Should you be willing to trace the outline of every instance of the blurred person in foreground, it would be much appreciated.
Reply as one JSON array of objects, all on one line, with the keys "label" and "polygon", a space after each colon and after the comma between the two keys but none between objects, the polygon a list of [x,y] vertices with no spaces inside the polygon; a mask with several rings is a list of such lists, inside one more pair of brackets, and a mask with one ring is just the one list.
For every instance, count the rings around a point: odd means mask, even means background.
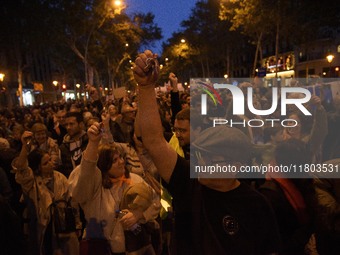
[{"label": "blurred person in foreground", "polygon": [[[278,224],[283,246],[282,254],[305,254],[305,247],[308,242],[310,237],[314,231],[316,202],[312,175],[300,173],[291,174],[282,172],[268,171],[266,174],[266,180],[259,188],[259,192],[265,196],[272,205]],[[311,163],[311,154],[307,146],[302,140],[291,138],[280,142],[275,145],[274,154],[274,158],[270,163],[278,166],[299,166]]]},{"label": "blurred person in foreground", "polygon": [[340,169],[340,158],[335,158],[324,162],[327,167],[327,172],[319,173],[315,173],[314,177],[314,185],[317,203],[316,228],[315,235],[313,235],[309,242],[310,254],[326,255],[331,254],[338,254],[340,250],[340,184],[339,173],[335,169]]},{"label": "blurred person in foreground", "polygon": [[[280,250],[280,241],[277,226],[273,212],[268,203],[263,196],[245,184],[236,179],[231,175],[214,178],[200,174],[195,178],[190,179],[190,162],[179,156],[164,139],[161,122],[157,107],[156,97],[154,89],[159,72],[159,66],[155,56],[151,51],[147,50],[137,57],[133,70],[135,79],[139,86],[139,101],[138,122],[142,140],[162,178],[167,182],[172,195],[176,200],[186,199],[186,210],[181,212],[180,218],[176,217],[177,222],[175,231],[176,247],[176,254],[277,254]],[[238,129],[222,126],[204,130],[192,144],[197,151],[198,159],[197,163],[203,166],[215,165],[219,162],[224,165],[228,164],[238,168],[243,164],[249,163],[251,152],[251,145],[247,136]]]}]

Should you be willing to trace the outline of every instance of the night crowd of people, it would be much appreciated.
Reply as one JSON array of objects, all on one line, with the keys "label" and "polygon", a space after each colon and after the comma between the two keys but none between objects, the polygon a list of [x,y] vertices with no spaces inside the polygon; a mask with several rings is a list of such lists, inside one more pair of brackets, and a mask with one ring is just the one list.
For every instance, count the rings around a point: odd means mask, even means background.
[{"label": "night crowd of people", "polygon": [[[239,122],[263,118],[246,110],[245,115],[232,115],[232,94],[226,90],[219,91],[223,104],[208,103],[208,115],[201,115],[201,90],[179,91],[177,76],[172,73],[168,74],[171,88],[167,93],[156,89],[159,68],[156,56],[149,50],[136,57],[134,74],[138,87],[134,93],[128,93],[122,98],[109,99],[102,97],[95,86],[87,86],[89,100],[71,100],[0,110],[0,254],[59,254],[81,255],[90,254],[274,254],[337,254],[340,250],[340,179],[324,176],[320,173],[306,173],[298,178],[292,178],[284,173],[266,173],[254,178],[238,175],[214,178],[203,173],[194,178],[189,177],[192,165],[232,165],[238,168],[243,165],[309,165],[313,164],[340,165],[340,95],[333,95],[331,103],[324,101],[322,96],[313,95],[305,107],[312,112],[312,116],[305,116],[295,107],[288,108],[287,116],[280,116],[280,108],[267,118],[296,120],[297,126],[285,127],[281,125],[254,127],[220,125],[212,128],[211,117],[233,119]],[[244,82],[237,85],[246,94],[248,86],[253,88],[253,104],[256,109],[270,109],[272,96],[270,89],[257,82]],[[58,216],[69,213],[73,218],[60,217],[67,222],[60,222]],[[292,98],[299,98],[299,94],[291,94]]]}]

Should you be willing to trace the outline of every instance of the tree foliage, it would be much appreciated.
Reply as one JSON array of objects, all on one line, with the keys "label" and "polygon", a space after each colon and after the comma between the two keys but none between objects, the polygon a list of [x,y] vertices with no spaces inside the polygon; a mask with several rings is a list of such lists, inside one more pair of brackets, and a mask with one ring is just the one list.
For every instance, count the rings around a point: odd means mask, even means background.
[{"label": "tree foliage", "polygon": [[[148,44],[162,37],[160,28],[154,24],[154,17],[151,13],[145,14],[137,14],[131,17],[126,14],[123,8],[114,6],[113,1],[105,0],[34,0],[30,1],[12,0],[1,5],[1,30],[4,36],[0,37],[0,56],[8,62],[7,66],[21,66],[22,70],[28,63],[26,55],[33,54],[37,49],[47,56],[51,64],[52,74],[60,77],[60,81],[65,83],[86,82],[96,85],[111,86],[120,86],[131,80],[131,71],[128,59],[135,57],[140,47]],[[15,53],[18,58],[12,58]],[[23,77],[29,77],[29,74]]]},{"label": "tree foliage", "polygon": [[[240,51],[247,56],[249,53],[247,47],[242,42],[247,41],[246,36],[240,34],[238,30],[232,31],[230,30],[232,23],[228,20],[221,20],[219,17],[219,4],[215,1],[201,1],[197,2],[188,19],[181,22],[181,30],[173,35],[163,47],[164,51],[163,56],[169,58],[169,62],[164,72],[173,71],[179,76],[184,75],[183,81],[191,77],[223,77],[225,73],[230,75],[231,69],[237,69],[241,61],[244,65],[248,58],[241,58]],[[186,42],[183,44],[180,43],[181,38],[185,38]]]}]

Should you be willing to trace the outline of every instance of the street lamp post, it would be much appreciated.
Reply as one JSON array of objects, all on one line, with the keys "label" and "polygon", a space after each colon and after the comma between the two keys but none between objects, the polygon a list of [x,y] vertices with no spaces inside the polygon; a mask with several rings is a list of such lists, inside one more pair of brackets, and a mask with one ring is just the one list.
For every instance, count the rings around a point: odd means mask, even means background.
[{"label": "street lamp post", "polygon": [[331,78],[331,64],[334,58],[334,55],[330,54],[326,56],[326,58],[329,64],[329,78]]}]

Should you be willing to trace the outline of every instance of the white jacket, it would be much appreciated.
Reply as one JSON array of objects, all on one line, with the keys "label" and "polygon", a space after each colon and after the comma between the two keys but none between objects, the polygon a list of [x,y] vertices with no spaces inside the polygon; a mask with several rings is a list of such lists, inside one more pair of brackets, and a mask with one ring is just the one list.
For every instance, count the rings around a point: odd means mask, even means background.
[{"label": "white jacket", "polygon": [[[102,185],[102,176],[100,171],[96,166],[96,162],[90,162],[83,158],[80,165],[75,168],[70,175],[69,180],[72,196],[81,206],[84,211],[85,217],[87,221],[86,234],[86,239],[96,238],[102,239],[104,238],[108,240],[110,244],[112,252],[117,253],[125,252],[125,240],[123,227],[116,217],[116,211],[120,209],[119,205],[125,189],[129,186],[125,182],[122,186],[116,185],[109,189],[105,189]],[[154,193],[152,205],[143,213],[146,222],[156,218],[160,209],[160,198]],[[144,182],[143,178],[130,172],[131,184]]]},{"label": "white jacket", "polygon": [[[46,185],[50,178],[43,178],[38,175],[34,176],[32,169],[27,166],[19,170],[16,166],[16,162],[18,158],[15,158],[12,163],[13,172],[15,173],[15,178],[17,183],[21,185],[23,193],[31,200],[34,205],[36,211],[37,223],[37,233],[38,243],[41,250],[42,248],[43,240],[46,229],[51,219],[50,207],[54,201],[58,200],[63,199],[67,200],[69,196],[68,193],[68,182],[66,177],[61,173],[53,170],[53,194]],[[78,226],[80,222],[78,218]]]}]

